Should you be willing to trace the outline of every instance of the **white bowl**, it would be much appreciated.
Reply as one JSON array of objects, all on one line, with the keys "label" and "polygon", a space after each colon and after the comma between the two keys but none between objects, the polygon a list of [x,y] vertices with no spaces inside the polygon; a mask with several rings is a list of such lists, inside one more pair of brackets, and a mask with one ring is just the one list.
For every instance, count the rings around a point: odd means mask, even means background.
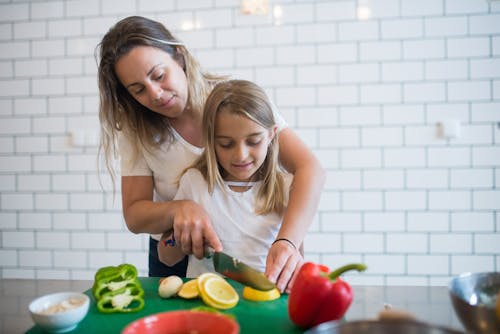
[{"label": "white bowl", "polygon": [[[82,293],[76,292],[61,292],[42,296],[32,301],[29,306],[29,311],[34,322],[43,329],[48,332],[55,333],[61,333],[69,331],[75,328],[78,324],[86,315],[88,311],[90,301],[88,296]],[[76,305],[72,305],[73,301]]]}]

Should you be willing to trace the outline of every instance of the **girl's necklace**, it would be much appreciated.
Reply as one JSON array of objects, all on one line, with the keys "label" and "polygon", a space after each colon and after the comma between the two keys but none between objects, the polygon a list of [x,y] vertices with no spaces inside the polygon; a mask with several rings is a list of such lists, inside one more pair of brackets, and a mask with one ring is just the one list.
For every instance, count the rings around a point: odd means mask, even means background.
[{"label": "girl's necklace", "polygon": [[254,186],[257,182],[253,181],[224,181],[227,186],[242,187],[250,187]]}]

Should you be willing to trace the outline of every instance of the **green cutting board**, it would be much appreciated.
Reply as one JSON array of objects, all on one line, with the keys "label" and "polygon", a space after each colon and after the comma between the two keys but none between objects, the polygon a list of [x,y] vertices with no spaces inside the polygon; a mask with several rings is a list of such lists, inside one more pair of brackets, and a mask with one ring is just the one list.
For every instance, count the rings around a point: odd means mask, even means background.
[{"label": "green cutting board", "polygon": [[[90,288],[84,293],[92,297],[88,314],[73,331],[67,332],[72,334],[81,333],[89,334],[106,333],[119,333],[129,324],[135,320],[152,314],[177,310],[188,310],[205,304],[200,299],[188,300],[177,297],[166,299],[160,298],[158,294],[158,278],[146,277],[139,278],[145,293],[145,308],[139,312],[124,314],[120,313],[108,314],[100,313],[97,309]],[[243,284],[227,279],[230,284],[234,287],[240,296],[240,300],[236,307],[220,312],[233,315],[239,324],[241,334],[266,333],[278,334],[283,333],[302,333],[302,330],[294,325],[289,318],[287,309],[288,295],[282,295],[278,300],[263,302],[256,302],[248,301],[242,298]],[[27,334],[44,333],[41,328],[36,325],[28,330]]]}]

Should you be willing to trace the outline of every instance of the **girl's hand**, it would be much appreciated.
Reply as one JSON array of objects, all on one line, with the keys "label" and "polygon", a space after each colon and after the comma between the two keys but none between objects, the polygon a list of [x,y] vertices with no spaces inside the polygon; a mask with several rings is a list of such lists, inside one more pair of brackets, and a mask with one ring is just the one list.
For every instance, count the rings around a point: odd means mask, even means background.
[{"label": "girl's hand", "polygon": [[193,254],[196,258],[201,259],[204,257],[205,246],[210,246],[217,252],[222,250],[222,245],[212,226],[209,216],[203,208],[195,202],[183,199],[179,205],[179,209],[175,213],[173,219],[173,224],[174,236],[176,243],[179,243],[183,252],[188,255]]},{"label": "girl's hand", "polygon": [[270,249],[267,257],[265,274],[269,280],[275,283],[280,291],[288,293],[290,292],[297,274],[304,261],[303,257],[298,250],[293,247],[292,245],[285,241],[278,241],[273,244]]}]

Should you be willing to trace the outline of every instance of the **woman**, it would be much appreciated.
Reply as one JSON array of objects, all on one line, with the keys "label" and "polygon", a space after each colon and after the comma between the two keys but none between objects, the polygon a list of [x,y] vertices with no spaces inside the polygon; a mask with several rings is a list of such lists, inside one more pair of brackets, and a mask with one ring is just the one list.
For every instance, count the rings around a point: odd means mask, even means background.
[{"label": "woman", "polygon": [[[176,239],[185,254],[203,258],[205,245],[209,245],[216,251],[222,251],[222,245],[211,224],[209,217],[202,207],[190,200],[173,200],[177,189],[177,181],[184,169],[191,165],[202,152],[202,113],[205,100],[215,84],[228,78],[203,72],[197,62],[184,45],[179,41],[160,23],[142,17],[132,16],[120,21],[108,31],[100,44],[99,75],[101,138],[100,153],[105,154],[106,164],[112,175],[111,158],[118,149],[121,160],[122,206],[127,227],[134,233],[148,233],[153,235],[150,241],[150,276],[185,275],[187,259],[171,268],[163,265],[157,259],[157,243],[162,233],[173,230]],[[325,175],[318,161],[311,152],[291,129],[285,127],[279,134],[280,163],[294,176],[289,197],[289,201],[277,239],[288,239],[296,246],[302,245],[303,239],[316,210]],[[273,244],[267,257],[266,274],[283,292],[304,260],[301,255],[289,242],[281,241]]]}]

